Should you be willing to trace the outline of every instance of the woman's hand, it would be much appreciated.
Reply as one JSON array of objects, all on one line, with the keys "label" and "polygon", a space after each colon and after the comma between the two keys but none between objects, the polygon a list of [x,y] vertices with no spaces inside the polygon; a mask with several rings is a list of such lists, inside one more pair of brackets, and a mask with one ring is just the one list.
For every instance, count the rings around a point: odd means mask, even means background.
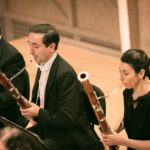
[{"label": "woman's hand", "polygon": [[115,132],[112,133],[114,134],[111,134],[107,135],[102,133],[102,137],[101,142],[105,145],[103,146],[109,145],[107,146],[118,145],[123,145],[124,142],[126,138],[119,134]]}]

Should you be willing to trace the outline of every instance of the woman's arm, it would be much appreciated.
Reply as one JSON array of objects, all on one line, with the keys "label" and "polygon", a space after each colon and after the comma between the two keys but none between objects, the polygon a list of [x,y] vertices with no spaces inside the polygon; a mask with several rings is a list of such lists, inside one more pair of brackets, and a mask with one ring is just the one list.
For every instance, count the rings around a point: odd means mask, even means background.
[{"label": "woman's arm", "polygon": [[116,123],[113,128],[113,131],[118,133],[122,131],[124,128],[123,114],[120,115],[122,116],[120,116],[118,121]]},{"label": "woman's arm", "polygon": [[102,134],[102,138],[101,140],[104,144],[105,145],[111,146],[114,145],[120,145],[125,146],[138,150],[150,150],[150,140],[139,140],[129,139],[129,138],[117,133],[113,133],[112,135],[106,135]]},{"label": "woman's arm", "polygon": [[124,144],[125,146],[133,148],[137,150],[150,150],[150,140],[138,140],[128,139],[126,140],[125,140]]}]

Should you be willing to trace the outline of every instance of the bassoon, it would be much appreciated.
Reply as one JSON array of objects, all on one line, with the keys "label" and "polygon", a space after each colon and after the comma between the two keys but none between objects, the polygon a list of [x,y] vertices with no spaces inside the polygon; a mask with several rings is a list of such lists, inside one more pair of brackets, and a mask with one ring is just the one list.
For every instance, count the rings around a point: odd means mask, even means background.
[{"label": "bassoon", "polygon": [[[3,74],[0,70],[0,83],[11,95],[16,101],[18,105],[22,108],[28,108],[30,107],[29,103],[23,95],[22,96],[16,87],[15,89],[15,87],[11,82],[6,76],[7,75]],[[36,122],[32,119],[31,118],[30,123],[32,126],[36,125]]]},{"label": "bassoon", "polygon": [[[100,130],[102,132],[105,134],[112,134],[111,128],[110,127],[107,121],[102,108],[100,103],[93,88],[88,79],[89,77],[88,73],[86,72],[81,72],[78,74],[78,78],[81,83],[82,83],[84,90],[88,97],[88,99],[93,109],[95,115],[99,124]],[[119,150],[119,147],[117,146],[109,146],[108,149],[111,150]]]}]

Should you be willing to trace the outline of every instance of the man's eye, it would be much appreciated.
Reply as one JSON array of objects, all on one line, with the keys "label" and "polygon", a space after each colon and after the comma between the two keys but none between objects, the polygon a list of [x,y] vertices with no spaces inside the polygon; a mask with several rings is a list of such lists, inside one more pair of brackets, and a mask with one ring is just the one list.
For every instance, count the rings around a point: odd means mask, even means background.
[{"label": "man's eye", "polygon": [[125,76],[130,75],[128,73],[124,73]]},{"label": "man's eye", "polygon": [[40,48],[37,46],[33,47],[36,48]]}]

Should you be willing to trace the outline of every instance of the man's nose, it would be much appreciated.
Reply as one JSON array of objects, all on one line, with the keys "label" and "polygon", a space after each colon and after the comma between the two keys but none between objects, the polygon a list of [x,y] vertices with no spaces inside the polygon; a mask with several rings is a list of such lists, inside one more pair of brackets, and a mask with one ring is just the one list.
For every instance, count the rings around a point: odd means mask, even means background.
[{"label": "man's nose", "polygon": [[32,46],[30,46],[30,54],[34,54],[34,50]]}]

